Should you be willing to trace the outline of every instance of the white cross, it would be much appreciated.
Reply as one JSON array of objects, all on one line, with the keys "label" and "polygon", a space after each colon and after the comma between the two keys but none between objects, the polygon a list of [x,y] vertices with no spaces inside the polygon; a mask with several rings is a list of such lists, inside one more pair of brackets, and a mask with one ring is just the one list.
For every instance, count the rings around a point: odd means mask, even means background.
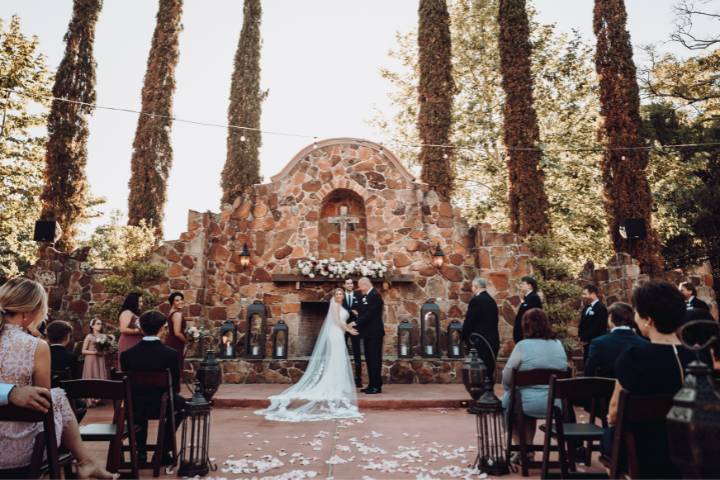
[{"label": "white cross", "polygon": [[330,217],[328,220],[329,223],[334,224],[339,224],[340,228],[340,252],[344,254],[347,250],[347,229],[348,225],[357,224],[359,223],[359,217],[351,217],[347,215],[348,211],[348,206],[340,206],[340,216]]}]

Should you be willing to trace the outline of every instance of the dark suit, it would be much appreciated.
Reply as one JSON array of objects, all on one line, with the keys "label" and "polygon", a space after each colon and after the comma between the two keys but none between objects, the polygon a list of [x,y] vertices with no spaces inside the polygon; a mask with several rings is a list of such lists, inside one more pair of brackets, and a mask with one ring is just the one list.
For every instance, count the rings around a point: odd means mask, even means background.
[{"label": "dark suit", "polygon": [[[469,347],[474,346],[478,349],[478,354],[485,364],[494,379],[495,367],[495,362],[500,346],[500,342],[498,328],[498,308],[494,299],[485,291],[484,291],[472,297],[469,303],[462,331],[462,339]],[[489,345],[491,350],[488,350],[487,346],[481,339],[478,345],[470,345],[470,338],[472,333],[477,333],[483,336]]]},{"label": "dark suit", "polygon": [[600,376],[612,378],[616,378],[615,365],[617,359],[628,347],[646,344],[647,340],[638,335],[632,329],[614,329],[614,331],[607,333],[592,340],[589,347],[589,352],[585,363],[584,372],[585,376]]},{"label": "dark suit", "polygon": [[542,308],[542,302],[539,296],[536,292],[532,291],[525,296],[519,308],[514,322],[513,333],[513,338],[516,344],[523,339],[522,324],[522,317],[527,311],[533,308]]},{"label": "dark suit", "polygon": [[[361,353],[361,339],[359,335],[354,335],[346,334],[346,339],[349,338],[353,356],[355,371],[355,379],[356,385],[360,385],[361,383],[362,362]],[[352,293],[352,299],[351,303],[348,303],[348,292],[344,291],[343,303],[342,304],[343,308],[348,311],[349,315],[347,323],[357,322],[357,317],[351,310],[358,310],[359,308],[361,293],[354,291]]]},{"label": "dark suit", "polygon": [[361,297],[358,310],[359,314],[356,323],[356,327],[362,337],[365,351],[365,357],[369,380],[368,388],[375,388],[380,389],[382,385],[381,370],[382,372],[383,339],[385,334],[383,320],[383,309],[384,303],[382,298],[375,288],[372,288],[367,295]]},{"label": "dark suit", "polygon": [[607,332],[608,322],[608,311],[604,304],[598,300],[592,305],[585,307],[582,312],[578,330],[578,335],[583,345],[583,355],[585,362],[587,360],[590,342],[594,339],[603,335]]},{"label": "dark suit", "polygon": [[82,377],[81,363],[78,355],[72,352],[62,345],[55,344],[50,346],[51,354],[51,370],[56,371],[69,369],[72,377],[71,379],[78,379]]},{"label": "dark suit", "polygon": [[[159,340],[144,340],[119,355],[122,371],[133,372],[147,372],[168,370],[170,371],[175,392],[179,393],[180,377],[176,351],[165,345]],[[137,435],[138,446],[144,448],[147,443],[148,423],[148,417],[157,416],[160,403],[160,397],[163,393],[163,389],[143,389],[135,388],[132,393],[135,418],[135,422],[140,428]],[[175,417],[176,428],[180,426],[183,416],[183,409],[185,401],[179,394],[175,393],[174,397]],[[164,443],[166,450],[163,455],[167,455],[172,443],[172,436],[176,433],[167,428],[167,433]]]},{"label": "dark suit", "polygon": [[688,310],[693,309],[703,309],[709,311],[710,311],[710,309],[707,303],[694,296],[691,299],[686,302],[686,305]]}]

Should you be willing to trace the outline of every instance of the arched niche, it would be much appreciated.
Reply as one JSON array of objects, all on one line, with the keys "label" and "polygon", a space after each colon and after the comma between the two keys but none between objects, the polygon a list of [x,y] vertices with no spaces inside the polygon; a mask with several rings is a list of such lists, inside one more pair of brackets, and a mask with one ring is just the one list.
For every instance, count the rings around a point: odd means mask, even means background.
[{"label": "arched niche", "polygon": [[323,200],[321,205],[318,229],[318,258],[334,258],[338,260],[351,260],[358,257],[366,257],[366,248],[367,228],[364,201],[358,194],[348,189],[337,189],[330,192]]}]

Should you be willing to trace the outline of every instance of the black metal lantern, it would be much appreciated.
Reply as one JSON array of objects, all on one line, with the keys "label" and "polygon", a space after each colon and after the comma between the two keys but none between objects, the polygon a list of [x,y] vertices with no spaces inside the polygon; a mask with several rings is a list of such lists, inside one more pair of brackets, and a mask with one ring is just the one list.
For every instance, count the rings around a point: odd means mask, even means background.
[{"label": "black metal lantern", "polygon": [[220,328],[219,357],[222,358],[236,358],[237,334],[237,328],[233,320],[227,319]]},{"label": "black metal lantern", "polygon": [[209,403],[222,382],[222,371],[215,355],[215,349],[212,345],[208,348],[203,347],[206,341],[214,341],[213,337],[200,338],[201,344],[205,353],[204,357],[199,366],[196,373],[196,380],[199,384],[202,394]]},{"label": "black metal lantern", "polygon": [[412,333],[413,327],[410,321],[406,319],[403,319],[398,326],[397,338],[398,342],[398,358],[411,358],[413,354]]},{"label": "black metal lantern", "polygon": [[242,250],[239,255],[240,257],[240,266],[244,269],[246,269],[250,264],[250,253],[246,242],[245,244],[244,242]]},{"label": "black metal lantern", "polygon": [[[667,416],[667,429],[669,438],[670,454],[673,463],[680,468],[683,478],[720,478],[720,445],[717,441],[720,436],[720,391],[716,390],[711,367],[698,359],[692,362],[686,370],[683,388],[675,395],[672,407]],[[720,337],[718,323],[711,320],[697,320],[686,323],[680,330],[679,335],[683,344],[687,347],[698,352],[707,348]]]},{"label": "black metal lantern", "polygon": [[248,306],[247,313],[245,344],[245,357],[251,359],[260,359],[264,358],[265,350],[266,328],[267,324],[266,311],[264,304],[261,301],[257,300]]},{"label": "black metal lantern", "polygon": [[421,326],[421,355],[424,357],[440,357],[440,309],[438,305],[434,303],[434,299],[430,299],[422,306],[420,314],[421,318],[420,324]]},{"label": "black metal lantern", "polygon": [[283,320],[279,320],[273,327],[272,334],[272,358],[277,359],[288,359],[288,334],[289,332],[287,324]]},{"label": "black metal lantern", "polygon": [[432,256],[432,262],[435,267],[439,269],[443,266],[444,262],[445,253],[444,253],[439,244],[437,244],[434,252]]},{"label": "black metal lantern", "polygon": [[477,406],[477,402],[484,390],[484,383],[487,372],[487,368],[482,360],[479,356],[476,348],[471,348],[468,356],[463,363],[462,371],[463,383],[466,389],[471,396],[472,400],[468,409],[468,413],[477,414],[479,411]]},{"label": "black metal lantern", "polygon": [[179,457],[179,467],[177,473],[178,477],[185,477],[206,476],[211,470],[215,471],[218,467],[210,461],[209,451],[210,431],[210,420],[211,406],[197,386],[191,399],[185,403],[181,437],[181,445]]},{"label": "black metal lantern", "polygon": [[447,347],[448,351],[447,356],[450,358],[458,358],[462,357],[462,335],[463,325],[457,320],[453,320],[449,325],[447,331]]},{"label": "black metal lantern", "polygon": [[493,392],[493,381],[486,370],[483,392],[475,404],[477,411],[476,420],[477,442],[478,453],[474,465],[481,473],[485,473],[491,476],[497,476],[509,474],[509,465],[507,455],[507,435],[505,425],[505,418],[501,402]]}]

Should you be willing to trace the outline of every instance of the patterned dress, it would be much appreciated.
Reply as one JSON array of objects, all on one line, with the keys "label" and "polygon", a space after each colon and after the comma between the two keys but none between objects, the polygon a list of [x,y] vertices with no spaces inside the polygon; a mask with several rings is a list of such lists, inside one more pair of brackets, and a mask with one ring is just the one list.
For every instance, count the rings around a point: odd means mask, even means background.
[{"label": "patterned dress", "polygon": [[[19,387],[32,385],[32,380],[36,348],[42,340],[25,333],[20,326],[6,324],[0,333],[0,382],[12,384]],[[34,441],[37,434],[42,431],[42,423],[2,422],[0,426],[0,469],[9,469],[23,467],[30,464]],[[57,440],[59,442],[65,424],[74,418],[70,405],[62,389],[56,388],[51,390],[53,402],[54,416]]]}]

